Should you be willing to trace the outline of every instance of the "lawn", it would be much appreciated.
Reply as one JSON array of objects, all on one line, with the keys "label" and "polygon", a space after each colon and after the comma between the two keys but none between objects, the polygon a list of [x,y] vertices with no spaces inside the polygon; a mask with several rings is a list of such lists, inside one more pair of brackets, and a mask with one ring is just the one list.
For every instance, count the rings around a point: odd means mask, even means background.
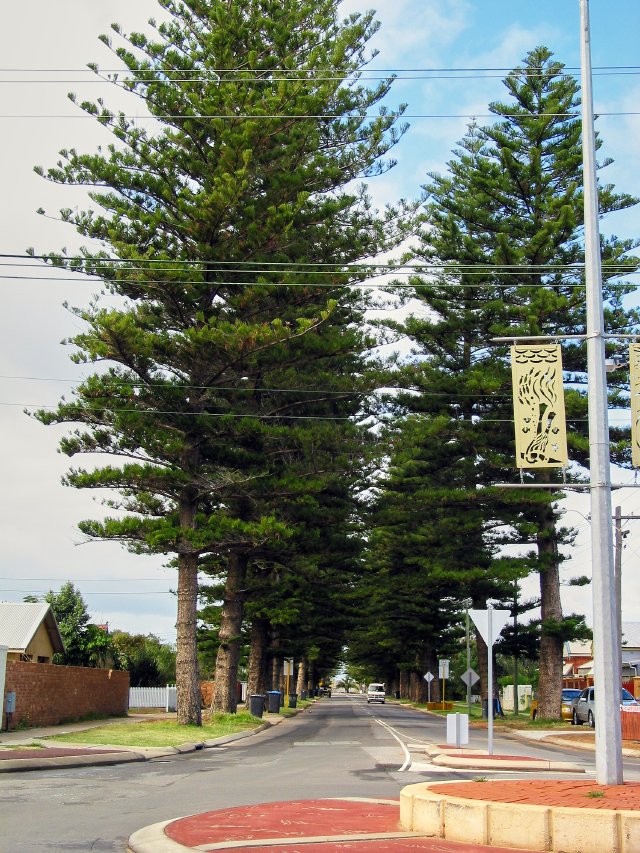
[{"label": "lawn", "polygon": [[[533,721],[528,712],[521,711],[517,716],[510,712],[505,712],[505,717],[494,717],[494,723],[496,727],[521,729],[525,728],[544,729],[572,729],[573,727],[569,721],[553,719],[545,719],[539,718]],[[468,713],[467,703],[454,701],[452,711],[433,710],[431,712],[444,716],[450,713]],[[480,704],[474,703],[471,707],[470,723],[486,723],[486,718],[482,719],[482,709]],[[424,705],[417,705],[416,707],[427,707]]]},{"label": "lawn", "polygon": [[260,720],[246,712],[240,712],[236,714],[221,714],[213,715],[201,726],[182,726],[171,720],[153,720],[130,723],[116,723],[49,737],[45,740],[101,745],[103,744],[129,746],[150,747],[176,746],[186,742],[199,742],[255,728],[260,725]]}]

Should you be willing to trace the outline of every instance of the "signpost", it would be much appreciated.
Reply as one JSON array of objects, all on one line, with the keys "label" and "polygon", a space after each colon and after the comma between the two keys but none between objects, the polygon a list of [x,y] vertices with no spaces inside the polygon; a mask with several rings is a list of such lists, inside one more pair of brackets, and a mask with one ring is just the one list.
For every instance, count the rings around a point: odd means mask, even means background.
[{"label": "signpost", "polygon": [[470,610],[469,614],[479,632],[487,645],[488,655],[487,696],[488,704],[487,708],[488,728],[488,754],[493,755],[493,718],[494,714],[493,704],[494,700],[493,693],[493,646],[510,617],[510,611],[505,609],[494,609],[489,602],[486,610]]},{"label": "signpost", "polygon": [[428,701],[430,704],[431,700],[431,683],[434,678],[433,674],[429,671],[424,675],[424,679],[427,681],[428,685]]},{"label": "signpost", "polygon": [[445,680],[449,678],[449,669],[450,659],[439,659],[438,663],[439,665],[439,676],[442,680],[442,709],[445,710]]},{"label": "signpost", "polygon": [[293,658],[284,658],[284,672],[286,680],[286,684],[287,706],[289,705],[290,689],[290,676],[293,675]]},{"label": "signpost", "polygon": [[471,668],[469,668],[462,674],[461,679],[469,689],[475,685],[479,680],[480,676]]}]

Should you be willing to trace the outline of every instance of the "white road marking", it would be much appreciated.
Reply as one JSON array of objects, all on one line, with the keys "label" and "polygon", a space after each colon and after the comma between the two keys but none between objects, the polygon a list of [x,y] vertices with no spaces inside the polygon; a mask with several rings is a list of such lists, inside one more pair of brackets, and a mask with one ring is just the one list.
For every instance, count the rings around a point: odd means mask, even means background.
[{"label": "white road marking", "polygon": [[404,742],[398,735],[393,728],[383,721],[377,718],[374,718],[376,722],[388,731],[399,744],[404,752],[405,758],[404,762],[397,772],[404,772],[411,764],[411,755]]}]

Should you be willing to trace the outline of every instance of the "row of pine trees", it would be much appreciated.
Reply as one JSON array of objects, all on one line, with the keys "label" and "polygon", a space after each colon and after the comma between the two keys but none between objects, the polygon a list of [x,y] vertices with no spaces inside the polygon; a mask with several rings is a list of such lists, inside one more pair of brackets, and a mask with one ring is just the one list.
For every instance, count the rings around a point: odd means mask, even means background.
[{"label": "row of pine trees", "polygon": [[[507,101],[490,105],[494,123],[470,126],[443,174],[428,175],[414,202],[399,200],[380,212],[372,206],[365,183],[393,168],[392,152],[407,130],[403,105],[391,105],[393,78],[360,79],[372,57],[367,44],[378,28],[372,12],[340,18],[336,0],[158,0],[164,16],[144,34],[115,30],[103,40],[123,66],[110,83],[144,106],[152,118],[135,120],[99,101],[77,104],[110,132],[113,144],[88,154],[64,149],[56,166],[39,172],[54,183],[91,187],[92,209],[61,213],[86,241],[82,253],[46,255],[47,263],[102,279],[103,297],[75,311],[83,330],[70,340],[74,359],[90,368],[72,399],[36,416],[44,423],[73,423],[60,449],[89,462],[69,470],[65,481],[74,488],[107,489],[109,516],[79,524],[87,536],[118,541],[135,553],[162,554],[177,573],[177,674],[179,723],[200,723],[199,672],[208,660],[214,680],[213,710],[235,711],[238,667],[247,648],[250,694],[278,685],[284,656],[299,661],[297,690],[315,684],[345,658],[419,699],[427,688],[420,676],[458,643],[465,604],[512,603],[519,579],[539,574],[541,619],[536,627],[540,658],[541,716],[559,716],[563,641],[586,632],[581,616],[563,616],[560,598],[561,547],[572,539],[560,523],[557,491],[495,489],[495,482],[515,481],[511,392],[506,348],[491,343],[496,336],[574,334],[585,331],[579,87],[547,49],[539,46],[506,79]],[[632,243],[611,237],[603,241],[608,329],[627,332],[639,319],[626,305],[624,274],[637,269]],[[587,462],[584,346],[566,345],[568,430],[574,462]],[[404,321],[369,321],[379,295],[369,286],[403,251],[414,272],[389,286],[384,301],[411,307]],[[637,201],[603,184],[599,200],[602,214],[627,208]],[[380,342],[398,341],[400,355],[390,359],[377,355]],[[620,462],[628,461],[621,434],[613,435]],[[534,479],[551,482],[554,472],[541,471]]]}]

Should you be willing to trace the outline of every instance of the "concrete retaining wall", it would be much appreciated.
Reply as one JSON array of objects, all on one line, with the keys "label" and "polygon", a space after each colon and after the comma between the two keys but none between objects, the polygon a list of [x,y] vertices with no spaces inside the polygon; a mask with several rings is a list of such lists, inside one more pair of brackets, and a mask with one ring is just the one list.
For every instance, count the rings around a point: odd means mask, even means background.
[{"label": "concrete retaining wall", "polygon": [[505,803],[448,796],[430,791],[428,783],[419,783],[402,788],[400,799],[400,822],[403,829],[427,836],[473,844],[554,853],[618,853],[638,853],[640,849],[640,814],[634,811],[584,808],[566,808],[518,803]]}]

